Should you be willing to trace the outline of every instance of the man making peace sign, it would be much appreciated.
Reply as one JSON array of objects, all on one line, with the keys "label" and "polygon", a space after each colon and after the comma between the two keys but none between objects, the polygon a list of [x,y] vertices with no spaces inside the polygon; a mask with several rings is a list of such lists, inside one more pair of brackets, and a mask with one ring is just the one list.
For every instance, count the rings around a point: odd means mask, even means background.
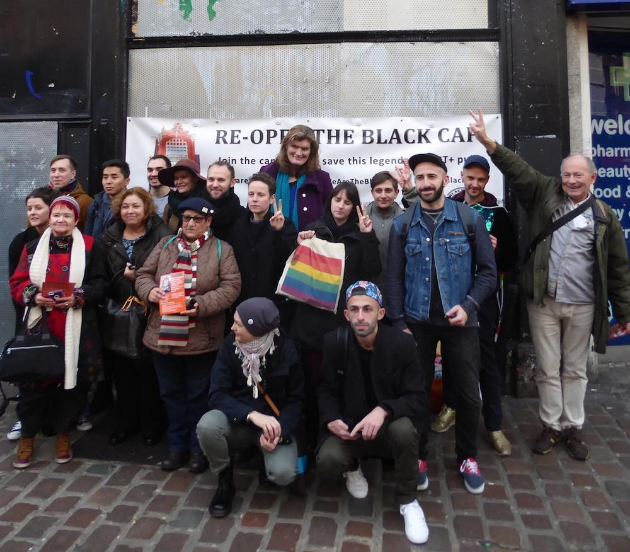
[{"label": "man making peace sign", "polygon": [[275,291],[286,261],[296,246],[297,232],[293,221],[285,218],[282,213],[282,200],[277,204],[275,195],[276,183],[274,178],[265,173],[255,173],[248,181],[248,216],[241,217],[234,223],[231,233],[231,241],[241,274],[242,281],[241,294],[235,305],[253,297],[266,297],[274,301],[280,312],[282,326],[286,328],[290,317],[286,299],[276,295]]}]

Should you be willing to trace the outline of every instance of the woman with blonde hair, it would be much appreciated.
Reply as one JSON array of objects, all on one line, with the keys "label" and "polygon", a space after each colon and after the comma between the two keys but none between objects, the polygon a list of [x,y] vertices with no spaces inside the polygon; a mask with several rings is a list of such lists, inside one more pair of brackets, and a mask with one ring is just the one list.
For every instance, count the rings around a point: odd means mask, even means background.
[{"label": "woman with blonde hair", "polygon": [[325,203],[332,191],[332,184],[329,173],[320,169],[319,146],[315,133],[310,127],[303,125],[296,125],[289,130],[282,140],[280,152],[274,162],[261,168],[260,172],[266,173],[276,178],[276,199],[279,203],[282,199],[282,211],[285,218],[293,221],[298,231],[303,230],[307,225],[315,222],[323,216]]}]

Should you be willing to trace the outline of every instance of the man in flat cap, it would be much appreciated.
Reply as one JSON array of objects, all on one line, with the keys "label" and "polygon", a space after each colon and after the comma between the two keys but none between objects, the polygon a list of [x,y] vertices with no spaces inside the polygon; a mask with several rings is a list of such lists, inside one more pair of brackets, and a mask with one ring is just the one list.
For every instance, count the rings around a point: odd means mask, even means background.
[{"label": "man in flat cap", "polygon": [[298,451],[294,435],[301,423],[304,398],[303,391],[303,373],[295,345],[279,328],[280,316],[276,305],[269,298],[255,297],[242,302],[236,309],[231,335],[224,340],[212,371],[209,404],[210,411],[199,420],[197,431],[201,447],[210,464],[211,471],[218,475],[218,486],[209,508],[212,517],[221,518],[230,514],[235,490],[233,479],[232,454],[255,445],[262,451],[267,478],[272,482],[282,486],[290,484],[296,478]]},{"label": "man in flat cap", "polygon": [[419,444],[418,489],[427,489],[426,465],[429,418],[429,395],[433,378],[437,343],[441,342],[443,357],[448,365],[458,414],[456,425],[456,453],[459,470],[467,490],[475,495],[483,492],[485,482],[475,459],[477,452],[477,427],[480,413],[479,376],[480,355],[477,311],[484,300],[494,292],[496,287],[496,266],[492,245],[482,216],[465,205],[444,197],[444,188],[448,182],[447,168],[442,158],[431,153],[413,155],[409,160],[420,202],[395,219],[390,233],[388,281],[389,315],[395,327],[412,334],[416,342],[425,384],[425,406]]}]

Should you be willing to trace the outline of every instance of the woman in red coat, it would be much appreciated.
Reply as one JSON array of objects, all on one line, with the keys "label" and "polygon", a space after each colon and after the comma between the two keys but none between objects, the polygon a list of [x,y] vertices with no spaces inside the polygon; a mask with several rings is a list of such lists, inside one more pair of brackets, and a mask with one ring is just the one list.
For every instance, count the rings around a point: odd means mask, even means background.
[{"label": "woman in red coat", "polygon": [[[100,362],[97,340],[96,320],[94,308],[104,292],[104,275],[93,274],[93,256],[98,252],[91,236],[82,236],[76,227],[80,211],[78,203],[71,196],[61,196],[53,201],[50,208],[50,227],[37,239],[25,245],[17,268],[10,279],[11,291],[14,301],[31,306],[28,319],[29,328],[38,328],[44,308],[49,313],[47,317],[51,333],[64,342],[65,374],[63,381],[49,381],[39,385],[21,385],[18,414],[22,424],[22,434],[14,467],[22,470],[31,464],[35,436],[46,420],[56,432],[56,463],[66,463],[72,459],[69,431],[74,425],[87,401],[87,394],[91,382],[95,380]],[[41,293],[45,281],[62,284],[71,282],[74,286],[73,293],[49,298]]]}]

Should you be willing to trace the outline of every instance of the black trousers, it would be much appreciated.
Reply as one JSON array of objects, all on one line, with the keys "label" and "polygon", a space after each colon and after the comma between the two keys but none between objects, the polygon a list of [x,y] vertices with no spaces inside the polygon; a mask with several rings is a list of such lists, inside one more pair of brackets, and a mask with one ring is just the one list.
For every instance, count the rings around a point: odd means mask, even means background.
[{"label": "black trousers", "polygon": [[[495,294],[494,294],[481,304],[478,314],[479,326],[480,362],[479,382],[482,399],[482,414],[486,431],[497,431],[501,429],[502,423],[502,414],[499,370],[496,358],[496,347],[494,339],[499,312]],[[455,409],[455,396],[450,379],[452,373],[443,358],[443,394],[445,405]]]},{"label": "black trousers", "polygon": [[357,459],[368,456],[375,456],[394,460],[396,483],[396,499],[399,505],[407,504],[415,500],[417,495],[416,489],[418,468],[417,457],[418,438],[416,429],[410,418],[402,417],[390,422],[385,422],[377,434],[375,440],[343,440],[333,434],[322,443],[317,456],[318,469],[328,476],[341,476],[344,472],[357,470]]},{"label": "black trousers", "polygon": [[22,438],[34,438],[45,423],[50,425],[57,434],[69,433],[73,429],[87,402],[88,393],[90,384],[81,383],[73,389],[63,390],[63,384],[49,386],[42,388],[31,388],[21,387],[20,392],[20,399],[17,406],[17,413],[22,425],[21,434]]},{"label": "black trousers", "polygon": [[475,458],[477,453],[477,429],[481,405],[479,390],[479,372],[480,358],[478,327],[459,327],[424,324],[408,324],[416,342],[425,381],[426,409],[422,416],[418,455],[422,460],[427,458],[428,433],[430,422],[429,397],[435,370],[435,356],[437,343],[441,342],[442,355],[450,372],[450,379],[454,393],[457,413],[456,434],[456,452],[458,464],[468,458]]},{"label": "black trousers", "polygon": [[152,355],[148,354],[146,358],[141,360],[132,360],[107,350],[105,356],[107,364],[111,367],[116,393],[115,409],[116,417],[116,430],[131,433],[140,430],[145,436],[160,433],[166,428],[166,418],[160,395],[158,382],[152,360]]}]

